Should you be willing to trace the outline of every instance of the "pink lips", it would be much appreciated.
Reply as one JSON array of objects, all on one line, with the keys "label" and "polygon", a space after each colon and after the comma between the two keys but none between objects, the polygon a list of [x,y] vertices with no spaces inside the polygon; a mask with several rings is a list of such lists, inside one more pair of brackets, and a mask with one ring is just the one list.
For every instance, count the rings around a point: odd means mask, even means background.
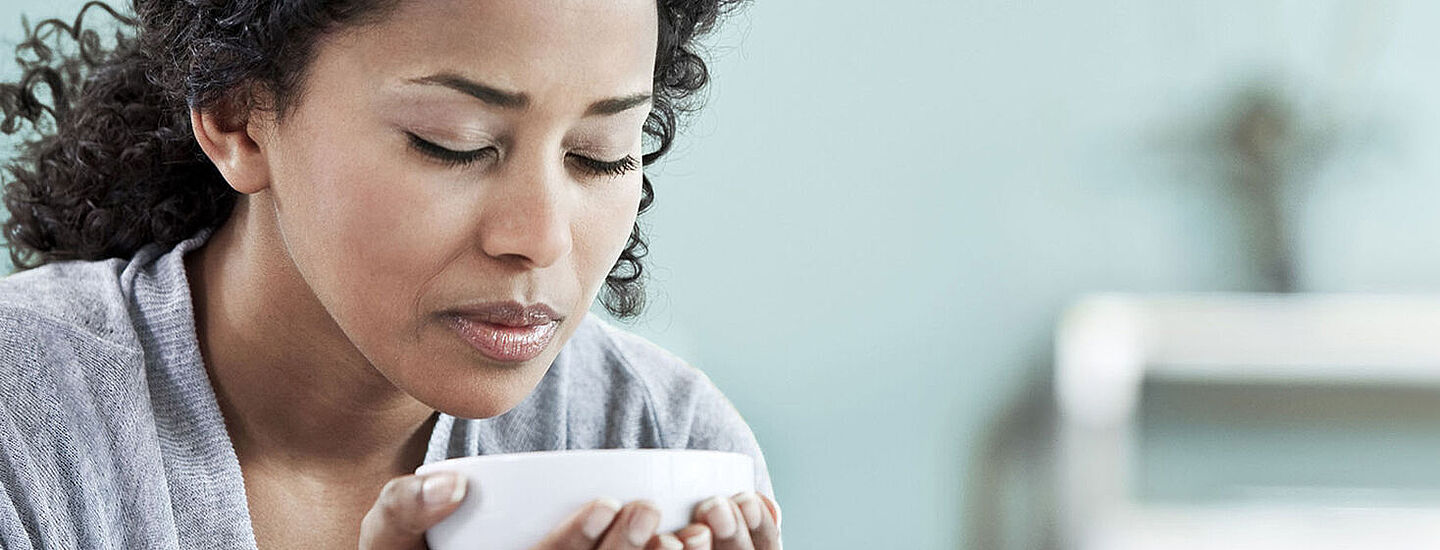
[{"label": "pink lips", "polygon": [[524,306],[515,302],[496,302],[459,308],[446,312],[445,317],[454,331],[482,354],[491,359],[503,362],[521,362],[530,360],[540,355],[550,343],[562,318],[554,310],[543,304]]}]

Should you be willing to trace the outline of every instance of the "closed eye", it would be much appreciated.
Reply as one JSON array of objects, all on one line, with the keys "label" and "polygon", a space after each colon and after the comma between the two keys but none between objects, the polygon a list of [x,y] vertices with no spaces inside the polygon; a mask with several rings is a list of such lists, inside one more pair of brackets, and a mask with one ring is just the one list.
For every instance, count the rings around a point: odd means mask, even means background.
[{"label": "closed eye", "polygon": [[640,162],[631,154],[614,161],[605,161],[571,153],[569,156],[585,171],[595,176],[602,176],[617,177],[640,168]]},{"label": "closed eye", "polygon": [[[498,155],[498,149],[488,146],[477,149],[459,151],[447,148],[426,140],[411,132],[406,132],[411,148],[449,167],[462,167],[487,158],[492,158]],[[584,171],[593,176],[617,177],[640,168],[641,163],[635,156],[629,155],[613,161],[607,161],[572,153],[567,156],[571,159]]]},{"label": "closed eye", "polygon": [[468,165],[483,159],[496,156],[499,152],[493,147],[485,147],[472,150],[458,151],[443,147],[426,140],[413,133],[406,132],[411,148],[449,167],[459,167]]}]

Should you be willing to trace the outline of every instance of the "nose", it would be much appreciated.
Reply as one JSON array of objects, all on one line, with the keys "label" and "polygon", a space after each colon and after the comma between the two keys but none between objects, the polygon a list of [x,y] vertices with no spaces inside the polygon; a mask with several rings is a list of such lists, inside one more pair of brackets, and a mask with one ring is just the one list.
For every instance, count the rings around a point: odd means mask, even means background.
[{"label": "nose", "polygon": [[555,170],[548,162],[528,162],[516,158],[505,165],[485,196],[479,239],[482,250],[489,256],[518,264],[524,268],[536,269],[552,266],[571,252],[574,199],[567,186],[564,172]]}]

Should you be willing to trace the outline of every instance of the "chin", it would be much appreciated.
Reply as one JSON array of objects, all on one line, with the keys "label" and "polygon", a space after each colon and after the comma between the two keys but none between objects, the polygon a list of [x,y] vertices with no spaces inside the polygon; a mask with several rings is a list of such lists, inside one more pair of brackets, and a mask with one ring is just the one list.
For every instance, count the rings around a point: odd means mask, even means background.
[{"label": "chin", "polygon": [[472,419],[487,419],[502,415],[511,410],[523,400],[523,396],[499,407],[497,403],[485,403],[481,404],[471,403],[462,403],[457,407],[447,407],[431,405],[437,411],[457,418]]},{"label": "chin", "polygon": [[554,358],[546,354],[534,360],[519,364],[491,365],[467,365],[446,370],[454,375],[437,372],[424,372],[424,378],[404,389],[415,399],[440,412],[460,418],[483,419],[502,415],[516,407],[528,397],[543,378]]}]

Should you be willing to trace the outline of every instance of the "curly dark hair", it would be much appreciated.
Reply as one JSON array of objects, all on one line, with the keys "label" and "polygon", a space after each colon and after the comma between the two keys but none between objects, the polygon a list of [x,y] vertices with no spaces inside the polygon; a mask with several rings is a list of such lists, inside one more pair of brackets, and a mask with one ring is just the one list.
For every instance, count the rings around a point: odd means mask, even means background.
[{"label": "curly dark hair", "polygon": [[[12,135],[27,129],[29,135],[5,167],[4,202],[11,216],[2,225],[13,265],[22,270],[57,261],[127,257],[146,244],[172,245],[203,229],[218,227],[228,218],[238,196],[199,147],[190,127],[190,109],[209,110],[228,105],[272,109],[283,120],[299,94],[317,39],[340,28],[379,20],[393,10],[399,0],[134,0],[125,14],[100,1],[87,2],[72,22],[49,18],[27,29],[15,56],[23,74],[17,82],[0,83],[0,131]],[[720,17],[745,0],[657,0],[659,31],[653,86],[653,106],[642,128],[651,149],[641,157],[648,167],[672,147],[682,117],[700,107],[699,93],[710,79],[696,39],[712,30]],[[645,302],[641,262],[647,250],[638,220],[621,255],[607,276],[601,302],[616,317],[636,316]],[[118,21],[111,46],[84,19],[96,9]],[[644,175],[638,213],[645,213],[655,196],[649,177]],[[261,85],[273,102],[257,106],[248,87]]]}]

